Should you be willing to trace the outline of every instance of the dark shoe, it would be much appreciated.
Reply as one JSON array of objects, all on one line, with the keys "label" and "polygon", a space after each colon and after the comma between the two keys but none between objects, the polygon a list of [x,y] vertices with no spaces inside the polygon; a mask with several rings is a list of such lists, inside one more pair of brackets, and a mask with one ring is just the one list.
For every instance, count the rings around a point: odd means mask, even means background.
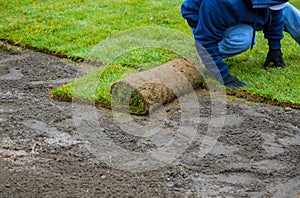
[{"label": "dark shoe", "polygon": [[239,79],[232,75],[230,75],[223,80],[224,84],[224,86],[225,86],[232,89],[236,89],[246,87],[246,84],[243,82],[239,80]]}]

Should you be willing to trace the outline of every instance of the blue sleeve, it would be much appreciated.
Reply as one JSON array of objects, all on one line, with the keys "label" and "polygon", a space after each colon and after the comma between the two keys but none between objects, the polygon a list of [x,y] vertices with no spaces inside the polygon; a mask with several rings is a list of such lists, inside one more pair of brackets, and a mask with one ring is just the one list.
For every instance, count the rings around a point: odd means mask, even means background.
[{"label": "blue sleeve", "polygon": [[270,23],[264,27],[264,35],[267,40],[268,38],[268,44],[270,49],[280,49],[281,47],[280,40],[284,37],[283,33],[284,27],[284,21],[283,14],[282,10],[274,11],[275,10],[270,10],[270,17],[271,15]]}]

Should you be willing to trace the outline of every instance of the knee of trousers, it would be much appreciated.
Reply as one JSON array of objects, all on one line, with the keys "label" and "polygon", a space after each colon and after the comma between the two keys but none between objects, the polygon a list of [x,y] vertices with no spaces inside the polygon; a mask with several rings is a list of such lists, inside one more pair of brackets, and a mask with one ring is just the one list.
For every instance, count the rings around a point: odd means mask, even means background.
[{"label": "knee of trousers", "polygon": [[228,44],[230,48],[243,52],[241,51],[245,51],[251,48],[253,39],[253,30],[249,31],[240,32],[239,34],[232,35],[232,36],[228,38],[224,38],[224,42]]},{"label": "knee of trousers", "polygon": [[219,49],[221,53],[222,53],[224,57],[228,57],[236,55],[245,51],[251,48],[252,44],[252,42],[253,30],[250,32],[246,32],[248,31],[242,32],[241,32],[238,34],[232,35],[229,37],[225,37],[219,44]]}]

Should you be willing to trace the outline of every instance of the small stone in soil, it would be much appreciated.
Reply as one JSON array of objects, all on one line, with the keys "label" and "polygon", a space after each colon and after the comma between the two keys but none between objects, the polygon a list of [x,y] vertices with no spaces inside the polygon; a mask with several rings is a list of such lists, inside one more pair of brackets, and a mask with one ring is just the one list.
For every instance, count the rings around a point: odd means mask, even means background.
[{"label": "small stone in soil", "polygon": [[169,182],[165,185],[167,185],[167,188],[173,188],[175,186],[173,182]]}]

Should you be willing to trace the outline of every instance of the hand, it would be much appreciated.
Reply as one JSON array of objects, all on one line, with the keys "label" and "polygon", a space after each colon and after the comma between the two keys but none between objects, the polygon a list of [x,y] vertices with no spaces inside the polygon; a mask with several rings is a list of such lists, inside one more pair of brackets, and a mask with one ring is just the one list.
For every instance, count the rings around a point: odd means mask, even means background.
[{"label": "hand", "polygon": [[241,88],[246,87],[246,84],[243,82],[239,80],[239,79],[232,75],[230,75],[223,80],[225,86],[230,88],[233,89]]},{"label": "hand", "polygon": [[266,70],[269,66],[271,62],[277,67],[285,67],[286,65],[283,59],[283,55],[282,54],[281,49],[276,50],[270,49],[267,55],[266,60],[263,66]]}]

